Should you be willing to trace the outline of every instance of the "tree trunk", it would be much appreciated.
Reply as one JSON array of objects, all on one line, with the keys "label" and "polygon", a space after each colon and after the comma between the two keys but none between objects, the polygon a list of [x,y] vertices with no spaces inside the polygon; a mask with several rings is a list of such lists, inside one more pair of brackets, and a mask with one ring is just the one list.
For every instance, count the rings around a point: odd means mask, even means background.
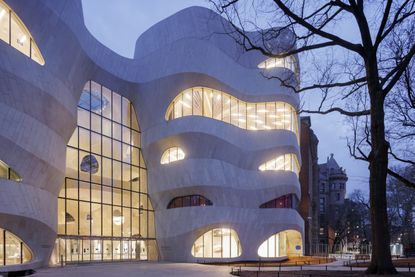
[{"label": "tree trunk", "polygon": [[384,100],[383,91],[380,89],[376,57],[367,59],[366,64],[371,108],[370,121],[371,144],[372,149],[369,158],[369,166],[370,176],[369,180],[372,235],[372,259],[366,273],[373,274],[393,274],[397,273],[391,259],[390,244],[390,238],[388,222],[386,192],[386,186],[388,162],[388,143],[385,139],[384,110]]}]

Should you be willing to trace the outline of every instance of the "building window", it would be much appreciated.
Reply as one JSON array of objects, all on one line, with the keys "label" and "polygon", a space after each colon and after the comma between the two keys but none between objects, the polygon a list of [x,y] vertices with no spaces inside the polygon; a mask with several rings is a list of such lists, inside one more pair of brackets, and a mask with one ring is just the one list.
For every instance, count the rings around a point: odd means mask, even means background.
[{"label": "building window", "polygon": [[301,233],[295,230],[285,230],[287,231],[280,232],[271,236],[259,246],[258,251],[258,256],[266,258],[274,258],[288,256],[295,256],[302,255],[302,240]]},{"label": "building window", "polygon": [[294,208],[294,202],[296,198],[297,197],[293,194],[287,194],[289,195],[284,195],[280,197],[267,202],[261,205],[260,204],[260,208]]},{"label": "building window", "polygon": [[320,193],[325,193],[325,183],[321,183],[320,186]]},{"label": "building window", "polygon": [[182,160],[185,158],[185,154],[183,150],[181,148],[177,147],[172,147],[168,149],[162,154],[162,155],[160,163],[163,164],[168,164],[175,161]]},{"label": "building window", "polygon": [[128,99],[95,82],[89,81],[85,86],[78,105],[78,125],[69,141],[67,146],[66,175],[65,182],[60,192],[58,200],[58,238],[55,249],[58,257],[63,256],[65,262],[92,261],[125,260],[137,259],[146,260],[148,245],[155,244],[154,217],[154,212],[148,195],[146,166],[143,159],[140,146],[140,131],[134,108]]},{"label": "building window", "polygon": [[339,201],[340,201],[340,193],[337,193],[336,196],[336,200]]},{"label": "building window", "polygon": [[296,73],[298,72],[297,68],[297,64],[296,60],[294,56],[287,56],[289,57],[281,58],[269,58],[259,64],[258,63],[258,68],[263,69],[280,68],[284,68],[288,69],[293,72]]},{"label": "building window", "polygon": [[42,55],[29,31],[20,19],[3,0],[0,0],[0,39],[7,43],[13,47],[39,64],[44,65],[45,63]]},{"label": "building window", "polygon": [[1,160],[0,161],[0,178],[2,179],[6,179],[18,182],[21,182],[22,180],[22,179],[18,173],[11,168],[5,163]]},{"label": "building window", "polygon": [[194,257],[207,258],[233,258],[241,256],[241,248],[239,238],[237,234],[233,229],[227,228],[217,228],[219,229],[214,229],[207,232],[198,238],[193,245],[191,253]]},{"label": "building window", "polygon": [[270,171],[268,170],[277,171],[291,171],[297,174],[298,174],[300,166],[299,165],[297,158],[295,154],[284,154],[268,161],[260,165],[259,168],[260,171]]},{"label": "building window", "polygon": [[167,207],[167,209],[178,208],[194,206],[212,206],[212,202],[208,199],[200,195],[189,195],[185,196],[182,196],[174,198],[170,201]]},{"label": "building window", "polygon": [[323,197],[320,198],[320,204],[319,202],[320,206],[320,212],[325,213],[325,198]]},{"label": "building window", "polygon": [[193,87],[182,92],[172,101],[167,110],[165,120],[171,120],[186,116],[201,116],[216,119],[233,125],[243,129],[252,130],[263,130],[284,129],[294,132],[298,136],[298,117],[295,108],[288,103],[278,102],[251,103],[242,101],[226,93],[216,90],[204,87]]},{"label": "building window", "polygon": [[32,253],[28,246],[18,237],[12,233],[4,229],[0,229],[0,267],[3,266],[21,264],[29,262],[32,258]]}]

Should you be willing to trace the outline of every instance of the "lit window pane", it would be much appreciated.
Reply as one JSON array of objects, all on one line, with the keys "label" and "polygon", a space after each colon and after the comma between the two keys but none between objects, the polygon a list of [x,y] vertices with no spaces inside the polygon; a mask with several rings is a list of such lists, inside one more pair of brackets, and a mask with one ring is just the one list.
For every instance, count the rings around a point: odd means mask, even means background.
[{"label": "lit window pane", "polygon": [[11,45],[13,47],[27,56],[32,58],[35,61],[41,65],[45,63],[40,51],[29,32],[23,23],[13,11],[2,1],[0,3],[0,39]]},{"label": "lit window pane", "polygon": [[223,92],[204,87],[195,87],[184,91],[178,95],[167,109],[165,116],[165,120],[171,120],[186,116],[202,116],[229,123],[243,129],[254,130],[266,130],[285,129],[295,133],[298,139],[298,123],[296,110],[290,104],[282,102],[251,103],[242,101]]},{"label": "lit window pane", "polygon": [[294,256],[298,256],[302,255],[302,240],[301,233],[295,230],[286,230],[271,236],[259,246],[258,251],[258,256],[268,258],[287,257]]},{"label": "lit window pane", "polygon": [[286,155],[281,155],[274,158],[260,165],[259,168],[260,171],[268,171],[266,170],[277,171],[281,170],[284,171],[291,171],[297,174],[299,173],[299,164],[297,158],[295,154],[284,154]]},{"label": "lit window pane", "polygon": [[219,228],[210,230],[195,240],[191,252],[194,257],[209,258],[233,258],[237,257],[241,255],[241,251],[239,239],[237,233],[233,229],[225,228]]},{"label": "lit window pane", "polygon": [[12,13],[11,24],[11,45],[18,50],[27,56],[30,56],[30,44],[31,39],[30,37],[25,30],[25,28],[23,25],[14,13]]},{"label": "lit window pane", "polygon": [[9,10],[4,4],[0,2],[0,39],[8,43],[9,43],[9,34],[10,30],[9,21]]},{"label": "lit window pane", "polygon": [[166,150],[165,151],[162,156],[161,159],[160,163],[163,164],[169,164],[169,163],[177,161],[182,160],[185,158],[185,154],[183,150],[181,148],[177,147],[173,147]]},{"label": "lit window pane", "polygon": [[[149,219],[149,213],[153,210],[149,204],[147,192],[147,174],[144,161],[140,152],[140,135],[135,113],[129,101],[112,91],[94,82],[87,82],[84,91],[78,104],[78,125],[67,148],[67,166],[65,184],[59,194],[58,221],[58,240],[67,244],[66,261],[94,260],[147,259],[147,248],[146,244],[152,242],[146,239],[154,239],[154,227],[147,224],[154,224],[154,218]],[[131,236],[141,236],[146,242],[136,240]],[[78,236],[78,238],[68,239],[61,237],[67,235]],[[111,239],[99,239],[100,236]],[[153,237],[149,238],[150,230]],[[184,156],[178,152],[178,157]],[[126,239],[116,239],[122,236]],[[136,253],[137,244],[139,253]]]},{"label": "lit window pane", "polygon": [[212,107],[213,93],[213,89],[203,88],[203,116],[211,118],[212,116]]}]

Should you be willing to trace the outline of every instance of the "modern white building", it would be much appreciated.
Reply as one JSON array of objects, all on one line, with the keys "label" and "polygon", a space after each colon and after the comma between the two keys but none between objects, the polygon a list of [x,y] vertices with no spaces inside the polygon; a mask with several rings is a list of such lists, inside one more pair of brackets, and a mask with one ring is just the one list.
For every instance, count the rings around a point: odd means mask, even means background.
[{"label": "modern white building", "polygon": [[[49,0],[0,0],[0,272],[22,270],[46,266],[50,263],[131,260],[162,260],[186,262],[224,262],[244,260],[276,260],[303,253],[303,221],[296,208],[301,197],[298,176],[300,165],[298,115],[299,97],[290,89],[283,86],[276,79],[268,80],[262,75],[270,73],[292,78],[295,87],[299,76],[297,58],[269,59],[257,52],[247,52],[225,33],[232,28],[227,21],[209,9],[193,7],[179,12],[153,26],[137,39],[134,59],[121,57],[98,42],[85,28],[80,0],[63,1]],[[273,46],[277,52],[292,46],[292,34],[285,30],[276,38]]]}]

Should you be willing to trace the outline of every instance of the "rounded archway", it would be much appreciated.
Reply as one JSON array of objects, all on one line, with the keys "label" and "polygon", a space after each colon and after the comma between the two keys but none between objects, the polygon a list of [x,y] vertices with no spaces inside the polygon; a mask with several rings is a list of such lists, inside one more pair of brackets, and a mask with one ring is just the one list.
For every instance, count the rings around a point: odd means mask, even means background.
[{"label": "rounded archway", "polygon": [[301,233],[295,230],[285,230],[271,236],[259,246],[258,251],[258,256],[266,258],[273,258],[295,256],[301,256],[303,252],[302,241],[302,237]]}]

